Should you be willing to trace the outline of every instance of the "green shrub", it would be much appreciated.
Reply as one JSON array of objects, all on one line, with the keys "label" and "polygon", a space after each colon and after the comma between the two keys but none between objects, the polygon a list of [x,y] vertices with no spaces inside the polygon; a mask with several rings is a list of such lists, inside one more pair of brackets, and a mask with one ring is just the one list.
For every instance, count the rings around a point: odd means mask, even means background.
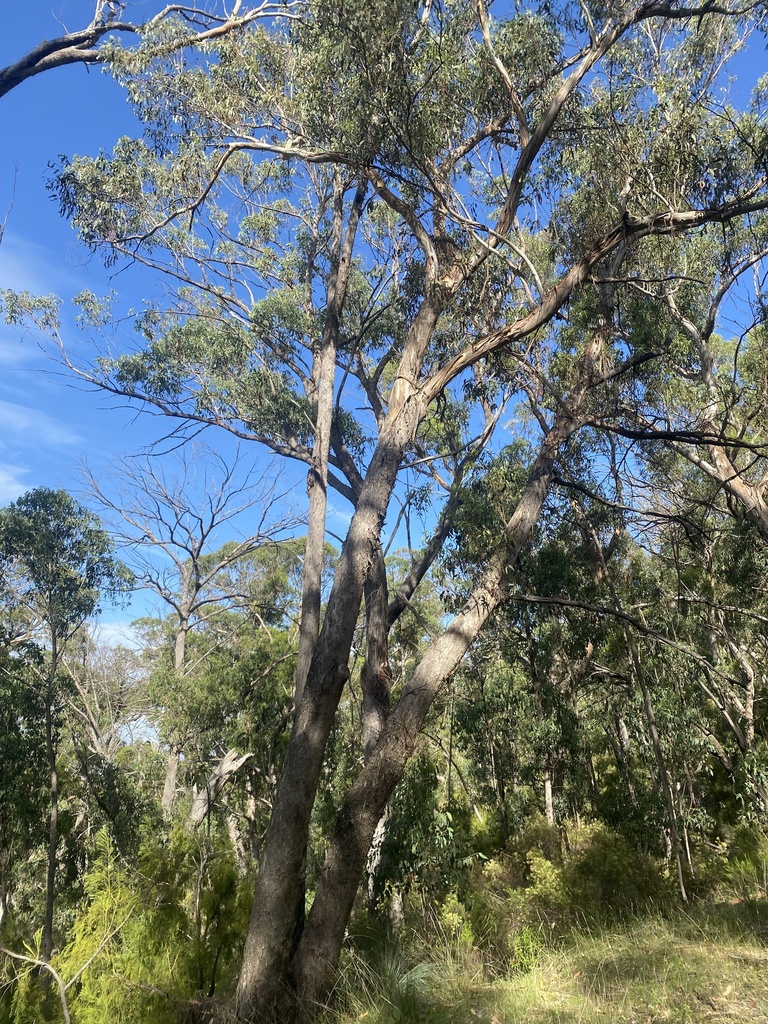
[{"label": "green shrub", "polygon": [[573,833],[570,843],[571,848],[564,866],[564,879],[568,903],[574,912],[588,919],[608,919],[642,912],[667,900],[670,894],[670,885],[659,865],[652,857],[631,847],[626,839],[601,824],[590,824]]}]

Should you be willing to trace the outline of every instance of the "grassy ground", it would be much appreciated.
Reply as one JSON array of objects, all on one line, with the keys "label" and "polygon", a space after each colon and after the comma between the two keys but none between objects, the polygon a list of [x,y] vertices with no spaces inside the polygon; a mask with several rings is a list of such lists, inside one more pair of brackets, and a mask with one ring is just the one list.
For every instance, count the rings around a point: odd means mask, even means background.
[{"label": "grassy ground", "polygon": [[637,920],[615,929],[581,929],[560,948],[539,953],[529,970],[492,981],[485,980],[482,964],[472,951],[438,941],[431,951],[422,946],[422,956],[393,947],[368,960],[352,958],[345,982],[344,1009],[332,1015],[335,1024],[493,1024],[708,1024],[768,1024],[768,904],[764,901],[738,906],[724,906],[677,915],[672,921],[658,916]]}]

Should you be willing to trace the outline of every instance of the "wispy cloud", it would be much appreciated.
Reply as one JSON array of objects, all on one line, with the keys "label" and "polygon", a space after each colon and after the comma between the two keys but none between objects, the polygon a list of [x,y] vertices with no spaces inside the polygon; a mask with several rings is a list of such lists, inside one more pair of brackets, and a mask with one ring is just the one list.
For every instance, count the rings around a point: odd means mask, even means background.
[{"label": "wispy cloud", "polygon": [[15,369],[24,369],[38,366],[47,357],[40,347],[33,338],[24,336],[21,331],[5,327],[0,328],[0,366]]},{"label": "wispy cloud", "polygon": [[74,269],[63,262],[55,263],[50,249],[10,233],[5,233],[0,246],[0,288],[6,288],[18,291],[29,291],[36,295],[59,294],[70,294],[81,287]]},{"label": "wispy cloud", "polygon": [[[67,446],[83,444],[85,439],[61,421],[37,408],[0,400],[0,433],[11,436],[17,446],[21,441],[36,446]],[[0,441],[0,448],[4,447]]]},{"label": "wispy cloud", "polygon": [[28,472],[27,468],[7,463],[0,462],[0,506],[4,506],[13,501],[30,488],[23,478]]},{"label": "wispy cloud", "polygon": [[102,618],[92,629],[93,635],[97,641],[111,647],[121,646],[131,649],[138,649],[142,640],[131,621],[123,620],[105,622]]}]

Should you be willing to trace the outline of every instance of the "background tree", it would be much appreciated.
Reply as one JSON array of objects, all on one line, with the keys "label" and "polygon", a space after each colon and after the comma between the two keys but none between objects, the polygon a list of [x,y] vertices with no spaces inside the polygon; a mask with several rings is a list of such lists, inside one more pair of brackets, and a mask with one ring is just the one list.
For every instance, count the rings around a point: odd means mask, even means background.
[{"label": "background tree", "polygon": [[40,652],[31,644],[16,645],[14,650],[7,641],[2,650],[2,667],[0,671],[0,686],[2,713],[2,727],[0,731],[0,788],[0,805],[2,845],[0,849],[0,929],[6,924],[13,893],[14,868],[28,850],[42,840],[45,821],[45,792],[39,781],[45,777],[46,761],[45,730],[45,704],[29,662],[40,661]]},{"label": "background tree", "polygon": [[94,515],[74,501],[66,492],[39,488],[26,494],[0,512],[0,544],[4,589],[10,590],[14,604],[23,610],[27,623],[27,639],[38,638],[46,652],[45,662],[36,669],[37,681],[44,710],[45,746],[50,782],[50,809],[45,910],[41,949],[42,960],[49,961],[53,948],[53,915],[56,886],[57,847],[59,835],[59,790],[57,768],[58,733],[62,706],[61,671],[63,658],[67,645],[90,617],[97,613],[101,598],[117,596],[131,581],[130,573],[114,558],[112,543]]},{"label": "background tree", "polygon": [[[176,473],[172,473],[168,458],[162,465],[154,458],[124,460],[114,474],[119,483],[109,492],[86,470],[89,489],[101,509],[111,516],[115,536],[126,550],[138,585],[154,593],[170,610],[172,616],[173,680],[169,686],[183,696],[186,678],[194,669],[189,660],[189,636],[192,629],[201,629],[212,616],[223,622],[223,610],[246,609],[251,615],[273,618],[274,608],[258,608],[251,577],[246,584],[230,571],[254,552],[273,543],[275,538],[298,525],[291,513],[281,519],[274,516],[274,508],[281,501],[265,474],[256,487],[252,470],[238,476],[240,460],[237,454],[229,466],[219,454],[198,445],[175,456]],[[184,731],[183,698],[166,739],[169,747],[162,806],[166,818],[171,815],[176,798],[179,758],[190,738]],[[258,508],[262,519],[250,535],[209,551],[219,534],[247,510]],[[216,776],[221,784],[243,761],[227,757],[227,772]],[[216,637],[215,629],[206,630],[208,641]]]}]

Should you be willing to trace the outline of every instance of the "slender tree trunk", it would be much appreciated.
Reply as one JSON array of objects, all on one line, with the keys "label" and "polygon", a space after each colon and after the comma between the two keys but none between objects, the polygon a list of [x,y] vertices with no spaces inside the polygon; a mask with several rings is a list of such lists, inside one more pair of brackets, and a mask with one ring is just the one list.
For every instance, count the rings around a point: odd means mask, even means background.
[{"label": "slender tree trunk", "polygon": [[8,882],[11,860],[11,852],[10,848],[5,846],[0,849],[0,932],[6,920],[8,912],[9,900]]},{"label": "slender tree trunk", "polygon": [[672,850],[675,856],[680,894],[684,903],[688,900],[684,879],[682,859],[683,851],[675,805],[674,796],[659,737],[651,695],[638,657],[636,648],[632,639],[630,648],[633,657],[636,678],[641,690],[645,715],[659,774],[659,780],[666,806]]},{"label": "slender tree trunk", "polygon": [[[385,562],[382,547],[378,544],[364,591],[366,615],[366,656],[361,674],[363,759],[367,763],[383,731],[389,711],[392,679],[388,655],[388,593]],[[391,812],[387,805],[378,823],[366,865],[368,895],[370,907],[374,910],[378,879],[384,865],[382,850],[386,838],[387,826]]]},{"label": "slender tree trunk", "polygon": [[[180,686],[185,673],[187,639],[190,628],[190,617],[189,608],[191,601],[189,582],[185,581],[179,613],[179,618],[174,647],[174,674]],[[165,822],[171,820],[176,801],[178,789],[178,772],[183,744],[177,741],[171,742],[166,761],[166,770],[161,805]]]},{"label": "slender tree trunk", "polygon": [[172,817],[177,791],[177,785],[181,748],[178,744],[172,744],[169,749],[166,760],[166,768],[162,799],[163,818],[167,821]]},{"label": "slender tree trunk", "polygon": [[[314,392],[309,394],[314,407],[314,439],[311,464],[307,482],[309,501],[308,529],[302,577],[302,597],[296,672],[294,682],[294,714],[297,715],[310,667],[321,623],[321,596],[327,510],[328,466],[333,425],[336,364],[341,315],[345,299],[357,226],[367,186],[359,183],[344,236],[344,196],[346,187],[336,169],[333,193],[333,222],[331,238],[331,268],[326,298],[326,313],[323,333],[313,358],[312,381]],[[292,945],[295,950],[304,927],[305,905],[306,844],[305,845],[295,906]]]},{"label": "slender tree trunk", "polygon": [[548,825],[554,826],[555,820],[552,781],[552,775],[549,766],[545,764],[543,776],[545,805],[545,815]]},{"label": "slender tree trunk", "polygon": [[298,708],[310,666],[321,622],[321,595],[327,507],[328,465],[333,421],[336,362],[341,315],[345,301],[355,237],[366,189],[362,182],[358,187],[351,208],[347,229],[344,234],[344,199],[345,187],[337,170],[334,185],[334,203],[331,245],[331,269],[327,291],[326,315],[323,333],[314,357],[311,377],[313,388],[314,436],[311,467],[307,479],[309,502],[308,529],[302,577],[302,594],[297,664],[294,687],[294,705]]},{"label": "slender tree trunk", "polygon": [[242,755],[234,750],[228,750],[209,774],[204,785],[195,795],[186,820],[186,829],[193,830],[198,828],[209,814],[214,803],[230,779],[252,755],[248,753]]},{"label": "slender tree trunk", "polygon": [[385,562],[381,545],[377,543],[370,571],[364,587],[366,614],[366,656],[361,675],[361,685],[363,702],[362,717],[363,750],[364,762],[368,760],[383,730],[389,710],[389,701],[392,678],[388,655],[388,594]]},{"label": "slender tree trunk", "polygon": [[46,885],[46,893],[44,921],[41,944],[41,959],[47,963],[51,958],[53,950],[53,917],[55,897],[58,833],[58,780],[56,762],[56,746],[53,721],[53,679],[49,685],[49,691],[46,698],[45,717],[46,748],[50,777],[50,809]]}]

